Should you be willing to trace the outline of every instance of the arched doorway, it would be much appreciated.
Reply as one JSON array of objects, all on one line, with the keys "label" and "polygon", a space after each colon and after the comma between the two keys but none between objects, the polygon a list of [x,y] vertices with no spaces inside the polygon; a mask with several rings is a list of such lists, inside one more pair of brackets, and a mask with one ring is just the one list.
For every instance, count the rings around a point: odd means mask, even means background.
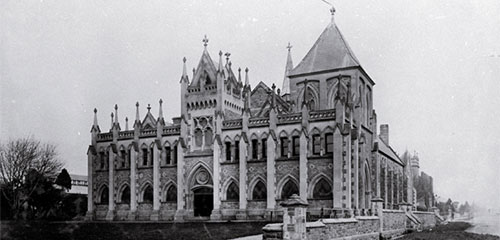
[{"label": "arched doorway", "polygon": [[194,199],[193,203],[194,211],[194,215],[195,217],[200,216],[210,216],[211,213],[213,209],[213,189],[209,187],[200,187],[193,190]]}]

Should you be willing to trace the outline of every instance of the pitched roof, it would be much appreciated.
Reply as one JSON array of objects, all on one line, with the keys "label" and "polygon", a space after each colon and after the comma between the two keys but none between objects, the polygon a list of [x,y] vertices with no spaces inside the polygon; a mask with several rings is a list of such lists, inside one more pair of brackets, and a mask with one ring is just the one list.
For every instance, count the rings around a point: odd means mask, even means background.
[{"label": "pitched roof", "polygon": [[383,153],[391,158],[391,160],[401,165],[404,165],[400,158],[391,147],[386,144],[378,135],[377,137],[378,147],[378,151]]},{"label": "pitched roof", "polygon": [[217,63],[213,61],[209,54],[206,48],[203,52],[197,67],[192,81],[190,85],[195,86],[199,85],[200,78],[203,74],[203,72],[207,72],[207,73],[211,80],[215,82],[216,78],[215,73],[216,75],[217,69],[216,67],[215,67]]},{"label": "pitched roof", "polygon": [[332,21],[321,34],[313,46],[299,64],[290,72],[289,76],[311,73],[342,68],[360,66],[360,64],[343,36],[333,20]]}]

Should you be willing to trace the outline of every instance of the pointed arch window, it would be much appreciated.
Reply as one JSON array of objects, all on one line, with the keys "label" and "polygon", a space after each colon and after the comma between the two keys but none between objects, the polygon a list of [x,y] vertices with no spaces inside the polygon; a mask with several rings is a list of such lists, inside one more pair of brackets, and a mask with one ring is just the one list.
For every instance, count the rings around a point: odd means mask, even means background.
[{"label": "pointed arch window", "polygon": [[325,136],[325,147],[326,153],[330,154],[333,153],[333,144],[334,140],[333,137],[333,133],[326,133]]},{"label": "pointed arch window", "polygon": [[262,158],[265,159],[267,158],[267,140],[268,139],[264,138],[262,140]]},{"label": "pointed arch window", "polygon": [[267,198],[267,191],[266,186],[262,181],[258,181],[254,188],[252,192],[252,200],[266,200]]},{"label": "pointed arch window", "polygon": [[104,186],[101,190],[99,199],[99,203],[102,204],[108,204],[109,200],[109,190],[107,186]]},{"label": "pointed arch window", "polygon": [[143,166],[147,166],[148,164],[148,149],[146,148],[142,148],[142,164]]},{"label": "pointed arch window", "polygon": [[168,187],[166,194],[166,202],[176,202],[177,198],[177,188],[173,185],[172,185]]},{"label": "pointed arch window", "polygon": [[164,150],[165,150],[165,165],[171,165],[172,163],[172,155],[171,148],[170,146],[166,146]]},{"label": "pointed arch window", "polygon": [[319,134],[314,134],[312,138],[313,142],[313,147],[312,151],[313,155],[320,155],[321,145],[321,138]]},{"label": "pointed arch window", "polygon": [[205,133],[205,146],[211,146],[212,144],[213,132],[211,128],[206,128]]},{"label": "pointed arch window", "polygon": [[153,201],[153,188],[149,185],[144,189],[143,194],[142,202],[147,203],[152,203]]},{"label": "pointed arch window", "polygon": [[119,167],[123,168],[126,168],[127,158],[128,158],[127,155],[127,151],[125,149],[121,149],[120,151],[121,159],[120,157],[121,166]]},{"label": "pointed arch window", "polygon": [[101,152],[100,155],[100,169],[102,170],[106,169],[106,154],[105,152]]},{"label": "pointed arch window", "polygon": [[284,185],[282,190],[281,193],[281,199],[284,200],[288,199],[288,198],[294,194],[299,194],[298,188],[296,184],[292,180],[288,180]]},{"label": "pointed arch window", "polygon": [[239,199],[239,189],[235,182],[231,182],[227,189],[226,196],[226,200],[233,201],[238,201]]},{"label": "pointed arch window", "polygon": [[195,134],[194,132],[195,138],[195,143],[196,147],[201,147],[202,145],[203,134],[201,129],[197,128],[196,130],[195,128]]},{"label": "pointed arch window", "polygon": [[313,198],[316,199],[332,199],[333,195],[332,194],[332,186],[324,179],[320,179],[315,185],[315,186],[313,190]]},{"label": "pointed arch window", "polygon": [[258,139],[253,139],[251,140],[252,150],[252,159],[258,159]]},{"label": "pointed arch window", "polygon": [[120,202],[123,203],[129,204],[130,202],[130,190],[129,186],[124,187],[121,193]]}]

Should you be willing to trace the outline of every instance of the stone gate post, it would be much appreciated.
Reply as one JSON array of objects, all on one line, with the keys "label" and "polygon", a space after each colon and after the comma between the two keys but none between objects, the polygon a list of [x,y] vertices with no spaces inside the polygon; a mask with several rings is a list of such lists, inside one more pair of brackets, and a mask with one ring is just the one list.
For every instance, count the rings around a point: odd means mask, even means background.
[{"label": "stone gate post", "polygon": [[280,205],[284,207],[283,214],[283,240],[307,240],[306,231],[306,212],[308,203],[300,198],[297,194],[293,194],[290,198]]}]

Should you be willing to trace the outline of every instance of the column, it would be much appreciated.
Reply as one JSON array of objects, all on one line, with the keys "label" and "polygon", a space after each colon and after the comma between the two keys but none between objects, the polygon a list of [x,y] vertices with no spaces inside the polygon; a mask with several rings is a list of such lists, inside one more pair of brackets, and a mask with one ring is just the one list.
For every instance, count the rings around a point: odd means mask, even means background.
[{"label": "column", "polygon": [[137,208],[136,184],[136,178],[137,152],[136,152],[134,147],[133,146],[130,150],[130,199],[130,211],[128,216],[128,220],[135,220],[135,216]]},{"label": "column", "polygon": [[333,208],[342,208],[342,197],[343,193],[342,188],[343,179],[342,175],[343,153],[343,142],[341,133],[339,128],[335,128],[334,133],[334,142],[333,165]]},{"label": "column", "polygon": [[174,218],[175,221],[182,221],[184,220],[185,210],[185,205],[184,196],[185,192],[184,175],[184,152],[182,146],[183,145],[179,142],[183,140],[181,138],[175,148],[177,150],[176,154],[177,160],[177,210],[175,215]]},{"label": "column", "polygon": [[[93,197],[93,166],[92,164],[94,159],[96,155],[89,150],[88,153],[88,184],[87,207],[87,211],[85,219],[88,220],[93,220],[94,216],[93,211],[93,202],[94,204]],[[91,148],[93,148],[92,145]]]},{"label": "column", "polygon": [[108,153],[108,168],[109,172],[108,174],[109,178],[108,183],[108,191],[109,195],[108,200],[108,211],[105,219],[111,222],[114,218],[114,168],[114,164],[115,154],[112,149],[112,147],[110,147]]},{"label": "column", "polygon": [[154,221],[158,221],[159,219],[159,211],[160,207],[159,190],[160,185],[159,172],[159,165],[160,153],[158,149],[157,143],[153,145],[151,151],[153,151],[153,212],[150,217],[150,220]]},{"label": "column", "polygon": [[[364,166],[364,162],[363,158],[360,157],[359,152],[360,147],[359,144],[359,137],[360,135],[358,133],[358,139],[355,139],[353,148],[354,148],[353,156],[354,164],[354,202],[354,207],[359,210],[360,206],[359,201],[360,203],[360,199],[364,199],[365,194],[363,191],[360,196],[359,189],[359,183],[360,179],[359,177],[360,163],[361,161],[361,166]],[[364,188],[366,191],[368,186],[364,186]],[[359,123],[358,128],[362,127]],[[364,208],[368,208],[368,206],[364,206]],[[364,171],[362,171],[363,175]],[[365,202],[364,200],[363,203]]]},{"label": "column", "polygon": [[220,210],[221,201],[220,196],[220,165],[222,153],[222,146],[221,146],[219,141],[217,139],[215,142],[214,140],[213,151],[213,205],[214,207],[211,214],[210,219],[213,220],[221,220],[222,218],[222,214]]},{"label": "column", "polygon": [[346,208],[351,209],[352,209],[352,157],[351,136],[350,134],[344,137],[345,145],[344,150],[346,153],[345,157],[344,174],[345,180],[346,180],[344,193],[345,193],[346,198],[345,202]]},{"label": "column", "polygon": [[241,138],[239,142],[239,155],[240,159],[239,164],[239,210],[236,217],[239,220],[245,220],[247,216],[246,210],[247,206],[247,199],[246,195],[247,191],[247,170],[248,148],[248,142],[246,142],[244,138]]},{"label": "column", "polygon": [[268,213],[271,209],[271,211],[275,209],[276,202],[275,189],[276,188],[275,183],[275,174],[276,168],[275,170],[276,148],[276,143],[274,139],[272,137],[270,133],[267,140],[267,158],[266,162],[267,170],[266,180],[267,184],[266,188],[267,192],[267,205]]},{"label": "column", "polygon": [[308,171],[307,163],[308,159],[307,158],[307,148],[308,142],[304,132],[301,132],[300,139],[299,165],[299,191],[300,197],[303,201],[307,201],[307,182],[308,178],[307,169]]}]

